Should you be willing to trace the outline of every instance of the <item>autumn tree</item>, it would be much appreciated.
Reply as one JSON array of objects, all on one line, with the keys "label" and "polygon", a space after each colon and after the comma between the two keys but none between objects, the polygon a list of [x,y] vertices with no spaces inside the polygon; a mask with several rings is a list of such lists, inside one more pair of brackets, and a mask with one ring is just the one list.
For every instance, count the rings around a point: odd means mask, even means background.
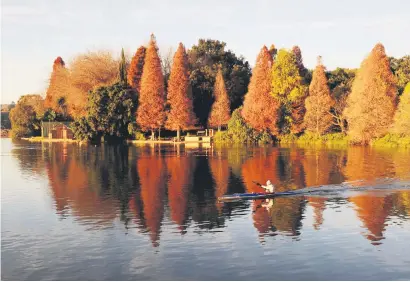
[{"label": "autumn tree", "polygon": [[214,127],[218,127],[218,131],[220,131],[222,125],[226,125],[230,118],[230,109],[229,98],[226,89],[224,80],[221,69],[219,69],[217,74],[213,91],[214,100],[215,100],[212,106],[210,114],[208,121],[209,126]]},{"label": "autumn tree", "polygon": [[188,51],[188,55],[190,67],[190,79],[193,91],[194,109],[201,125],[206,126],[211,108],[213,99],[212,97],[215,80],[219,66],[221,65],[225,83],[230,102],[231,112],[243,104],[244,97],[247,92],[251,74],[251,69],[248,62],[242,56],[238,56],[226,48],[226,43],[216,40],[206,39],[200,39],[197,45],[195,45]]},{"label": "autumn tree", "polygon": [[128,83],[133,89],[137,91],[137,93],[140,93],[140,88],[141,80],[145,58],[146,52],[146,47],[142,46],[137,49],[137,50],[131,61],[128,71],[127,75],[127,79]]},{"label": "autumn tree", "polygon": [[245,97],[242,113],[245,120],[254,128],[260,131],[269,130],[271,134],[276,135],[278,134],[278,126],[277,128],[278,117],[279,101],[270,95],[271,91],[271,76],[272,58],[266,46],[264,46],[261,50],[257,58],[249,86],[249,90]]},{"label": "autumn tree", "polygon": [[292,133],[296,134],[301,132],[302,128],[304,111],[304,100],[307,94],[307,86],[303,84],[303,80],[299,72],[299,69],[295,54],[282,48],[278,53],[272,69],[271,92],[273,97],[280,102],[280,119],[279,124],[280,134],[287,134]]},{"label": "autumn tree", "polygon": [[187,129],[195,124],[195,116],[193,110],[192,93],[189,80],[189,76],[187,56],[184,45],[180,43],[173,60],[168,87],[168,93],[167,98],[170,109],[167,116],[166,128],[177,131],[177,139],[180,140],[180,131]]},{"label": "autumn tree", "polygon": [[165,117],[165,100],[164,83],[160,59],[158,55],[158,49],[156,43],[155,36],[151,34],[151,39],[147,49],[141,82],[141,88],[139,97],[139,106],[137,112],[137,122],[143,130],[150,130],[152,133],[152,140],[155,136],[155,130],[159,129],[164,125]]},{"label": "autumn tree", "polygon": [[330,91],[328,86],[326,77],[325,68],[321,62],[321,58],[319,57],[317,66],[313,73],[312,81],[309,87],[309,94],[305,101],[306,107],[306,113],[304,118],[304,122],[306,129],[306,131],[315,133],[317,135],[321,135],[327,132],[331,127],[333,118],[330,111],[332,106],[334,102],[330,95]]},{"label": "autumn tree", "polygon": [[381,44],[377,44],[366,59],[362,62],[361,66],[356,75],[352,88],[352,92],[349,96],[347,102],[347,106],[344,113],[348,122],[349,128],[348,133],[354,143],[368,143],[370,139],[384,135],[388,130],[391,125],[396,106],[397,90],[394,77],[391,71],[388,59],[385,53],[385,47]]},{"label": "autumn tree", "polygon": [[61,57],[57,57],[53,64],[53,70],[50,79],[48,88],[46,93],[46,97],[44,102],[44,106],[60,114],[66,118],[68,114],[68,110],[67,99],[70,93],[70,89],[69,72],[65,67],[65,63]]},{"label": "autumn tree", "polygon": [[396,133],[410,136],[410,81],[406,86],[400,98],[400,101],[396,112],[394,118],[394,126],[393,131]]},{"label": "autumn tree", "polygon": [[75,118],[84,117],[86,114],[87,98],[88,92],[102,86],[108,86],[117,82],[119,75],[118,61],[113,58],[111,53],[106,51],[98,51],[94,52],[90,52],[76,56],[70,65],[70,81],[71,85],[70,94],[67,98],[67,102],[70,108],[70,112]]}]

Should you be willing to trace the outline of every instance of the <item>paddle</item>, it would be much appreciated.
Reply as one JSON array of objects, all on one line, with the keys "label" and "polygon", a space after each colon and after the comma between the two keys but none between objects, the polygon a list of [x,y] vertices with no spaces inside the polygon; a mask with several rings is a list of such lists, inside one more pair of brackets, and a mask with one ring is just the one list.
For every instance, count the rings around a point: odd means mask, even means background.
[{"label": "paddle", "polygon": [[262,184],[259,183],[255,181],[252,181],[253,183],[261,187],[262,187]]}]

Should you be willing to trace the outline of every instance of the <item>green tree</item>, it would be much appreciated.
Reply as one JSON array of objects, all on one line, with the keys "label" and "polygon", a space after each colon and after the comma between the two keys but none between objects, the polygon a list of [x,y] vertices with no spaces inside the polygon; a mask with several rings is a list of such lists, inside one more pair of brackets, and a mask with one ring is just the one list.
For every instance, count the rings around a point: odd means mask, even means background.
[{"label": "green tree", "polygon": [[193,91],[194,105],[194,110],[201,124],[206,127],[213,100],[212,96],[215,80],[219,65],[221,65],[224,79],[230,102],[230,110],[232,111],[242,105],[244,96],[247,92],[251,74],[251,69],[248,62],[241,56],[237,57],[231,50],[226,50],[226,43],[216,40],[206,39],[200,39],[197,45],[194,45],[188,52],[190,68],[190,79]]},{"label": "green tree", "polygon": [[44,101],[40,95],[23,95],[19,100],[17,104],[10,112],[10,118],[12,131],[11,132],[13,138],[30,137],[39,134],[41,126],[41,121],[39,117],[43,116],[44,110]]},{"label": "green tree", "polygon": [[87,117],[75,121],[73,128],[74,133],[77,138],[82,140],[97,141],[103,136],[104,141],[112,142],[121,141],[130,137],[128,130],[128,125],[135,120],[135,107],[137,100],[137,96],[135,91],[122,83],[122,81],[109,86],[100,87],[88,94]]},{"label": "green tree", "polygon": [[397,83],[398,93],[400,95],[402,94],[406,84],[410,82],[410,55],[408,55],[398,59],[391,57],[389,59],[391,69],[394,74],[396,78]]},{"label": "green tree", "polygon": [[331,95],[335,103],[331,111],[334,118],[333,120],[334,130],[346,133],[347,122],[343,114],[346,104],[347,98],[351,91],[352,84],[355,77],[356,69],[337,68],[332,71],[328,71],[326,74],[328,80],[328,84],[331,92]]},{"label": "green tree", "polygon": [[[277,53],[277,56],[272,68],[272,96],[281,103],[280,116],[281,118],[279,122],[280,134],[299,133],[302,131],[301,125],[303,121],[303,106],[303,102],[307,94],[307,86],[303,84],[303,80],[299,73],[299,69],[295,54],[293,52],[282,49]],[[295,112],[298,113],[296,116]]]},{"label": "green tree", "polygon": [[394,126],[393,131],[396,133],[410,136],[410,81],[406,86],[400,98],[400,100],[397,111],[396,111],[394,119]]},{"label": "green tree", "polygon": [[122,48],[121,52],[121,56],[119,66],[119,81],[124,84],[126,85],[127,83],[127,65],[124,53],[124,49]]}]

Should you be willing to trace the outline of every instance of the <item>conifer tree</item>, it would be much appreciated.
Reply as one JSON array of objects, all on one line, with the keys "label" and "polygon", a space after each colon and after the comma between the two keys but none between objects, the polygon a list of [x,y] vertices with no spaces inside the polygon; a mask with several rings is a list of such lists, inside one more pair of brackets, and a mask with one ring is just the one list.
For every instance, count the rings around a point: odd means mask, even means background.
[{"label": "conifer tree", "polygon": [[396,106],[397,94],[397,88],[395,83],[395,79],[391,71],[388,59],[385,53],[385,49],[383,45],[379,43],[373,49],[367,58],[363,61],[354,81],[352,87],[352,91],[347,100],[347,106],[344,111],[349,127],[348,134],[355,143],[368,143],[372,138],[379,137],[385,134],[391,125]]},{"label": "conifer tree", "polygon": [[278,134],[278,126],[277,128],[278,117],[279,101],[270,95],[271,91],[271,76],[272,58],[266,46],[264,46],[261,50],[257,58],[250,82],[248,92],[245,97],[242,114],[247,123],[248,123],[255,129],[260,131],[269,130],[271,134],[276,135]]},{"label": "conifer tree", "polygon": [[405,135],[410,136],[410,81],[406,86],[404,90],[402,96],[401,94],[399,105],[394,117],[394,126],[393,131],[396,133]]},{"label": "conifer tree", "polygon": [[139,106],[137,112],[137,122],[142,129],[143,130],[150,130],[152,133],[152,140],[155,136],[155,130],[159,130],[164,125],[165,117],[165,100],[164,83],[160,60],[158,53],[155,37],[156,36],[152,35],[147,49],[141,82],[141,86],[139,98]]},{"label": "conifer tree", "polygon": [[208,121],[209,126],[214,127],[218,127],[218,131],[220,131],[222,125],[226,125],[230,118],[230,105],[229,98],[227,93],[223,76],[221,68],[219,68],[217,74],[213,91],[213,95],[215,100],[212,106],[210,114]]},{"label": "conifer tree", "polygon": [[126,85],[127,83],[127,66],[125,57],[124,53],[124,49],[122,48],[121,52],[121,56],[119,66],[119,78],[120,82]]},{"label": "conifer tree", "polygon": [[332,120],[333,118],[330,111],[332,106],[334,102],[331,97],[329,88],[327,84],[327,80],[325,70],[325,68],[321,62],[320,56],[318,59],[318,63],[315,70],[314,69],[312,80],[309,89],[309,95],[306,99],[305,103],[306,109],[306,113],[304,119],[304,123],[307,131],[312,132],[318,135],[322,135],[328,131],[332,125]]},{"label": "conifer tree", "polygon": [[137,50],[131,61],[128,71],[127,78],[128,84],[139,93],[140,91],[141,78],[142,76],[146,52],[146,47],[142,46],[137,49]]},{"label": "conifer tree", "polygon": [[307,86],[303,85],[303,80],[300,75],[296,57],[293,53],[282,48],[278,53],[274,64],[272,68],[272,78],[271,91],[272,95],[275,99],[279,100],[281,104],[280,109],[280,118],[279,125],[281,134],[296,133],[300,133],[302,129],[302,126],[304,110],[303,103],[307,93]]},{"label": "conifer tree", "polygon": [[54,61],[53,66],[53,70],[51,74],[49,85],[46,94],[45,102],[44,104],[46,108],[50,108],[54,110],[58,110],[58,102],[59,98],[64,97],[67,93],[69,81],[67,69],[65,67],[65,63],[61,57],[57,57]]},{"label": "conifer tree", "polygon": [[180,140],[180,132],[195,124],[196,120],[193,110],[193,105],[192,92],[189,79],[188,60],[184,45],[181,42],[174,56],[170,76],[168,83],[168,95],[167,97],[170,108],[167,118],[166,126],[168,129],[177,131],[177,139]]}]

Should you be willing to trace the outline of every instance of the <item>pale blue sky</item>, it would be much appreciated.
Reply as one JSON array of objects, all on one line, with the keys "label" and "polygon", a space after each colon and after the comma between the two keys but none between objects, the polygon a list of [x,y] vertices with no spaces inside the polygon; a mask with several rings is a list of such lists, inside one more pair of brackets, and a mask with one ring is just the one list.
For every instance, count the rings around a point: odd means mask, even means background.
[{"label": "pale blue sky", "polygon": [[131,55],[140,45],[148,42],[150,33],[155,33],[161,53],[165,53],[171,47],[175,47],[181,41],[189,48],[200,38],[210,38],[225,41],[228,47],[238,55],[242,55],[253,65],[257,54],[262,46],[273,43],[280,48],[300,45],[306,67],[313,68],[318,55],[322,55],[324,64],[330,69],[337,67],[358,67],[361,61],[377,42],[383,43],[389,56],[400,57],[410,53],[410,1],[397,0],[381,1],[377,0],[311,1],[260,1],[238,0],[226,1],[220,0],[198,1],[181,0],[167,1],[155,1],[119,0],[115,1],[79,0],[62,1],[50,0],[2,0],[1,11],[2,103],[17,101],[19,96],[30,93],[45,93],[53,61],[57,56],[61,56],[68,64],[75,55],[88,50],[109,49],[118,55],[122,46]]}]

